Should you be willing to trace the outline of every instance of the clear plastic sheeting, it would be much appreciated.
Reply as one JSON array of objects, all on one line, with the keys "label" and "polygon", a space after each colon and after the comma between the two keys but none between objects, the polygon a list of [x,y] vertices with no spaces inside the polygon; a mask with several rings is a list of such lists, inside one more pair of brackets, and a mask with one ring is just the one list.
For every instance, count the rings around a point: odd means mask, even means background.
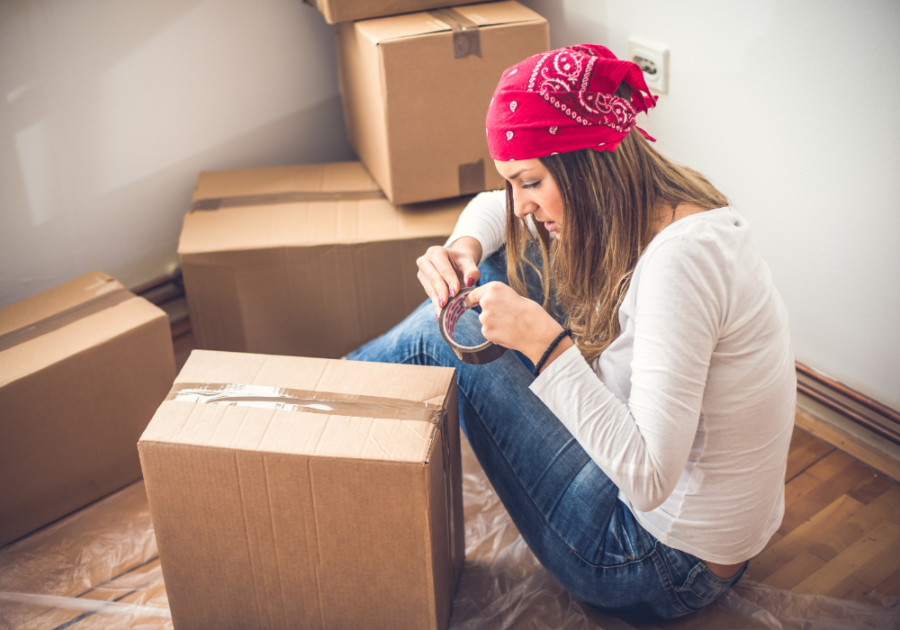
[{"label": "clear plastic sheeting", "polygon": [[0,628],[51,629],[171,628],[172,626],[144,485],[139,481],[84,509],[0,550]]},{"label": "clear plastic sheeting", "polygon": [[[0,550],[0,628],[85,630],[173,628],[143,483],[136,483],[38,532]],[[455,599],[450,627],[454,629],[619,630],[635,627],[629,624],[594,612],[571,598],[536,560],[519,535],[468,446],[463,439],[464,494],[467,561]],[[900,628],[900,598],[873,593],[871,604],[814,595],[798,595],[744,579],[710,607],[677,621],[639,626],[643,628],[683,628],[817,630],[876,628]]]}]

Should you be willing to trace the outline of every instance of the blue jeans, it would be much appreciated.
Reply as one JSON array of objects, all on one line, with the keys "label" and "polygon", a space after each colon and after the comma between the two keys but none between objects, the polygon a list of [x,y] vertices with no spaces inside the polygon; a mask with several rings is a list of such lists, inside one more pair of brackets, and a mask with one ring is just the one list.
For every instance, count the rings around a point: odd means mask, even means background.
[{"label": "blue jeans", "polygon": [[[457,369],[460,425],[486,474],[523,537],[540,562],[574,597],[602,612],[635,622],[679,617],[702,608],[740,579],[743,569],[730,579],[718,579],[698,558],[660,543],[639,524],[627,506],[618,500],[618,489],[594,462],[551,411],[530,391],[532,363],[519,353],[509,351],[493,363],[481,366],[462,363],[441,338],[431,302],[427,301],[393,330],[352,352],[347,358],[353,360],[453,367]],[[465,313],[456,326],[456,340],[472,345],[483,339],[475,310]],[[481,283],[497,280],[507,282],[502,250],[481,264]],[[540,298],[540,285],[527,278],[532,299]]]}]

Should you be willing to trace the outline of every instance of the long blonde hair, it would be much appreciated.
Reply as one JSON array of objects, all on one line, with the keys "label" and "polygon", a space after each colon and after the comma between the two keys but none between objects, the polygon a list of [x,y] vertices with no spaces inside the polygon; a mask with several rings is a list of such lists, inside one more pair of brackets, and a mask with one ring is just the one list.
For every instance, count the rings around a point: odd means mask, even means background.
[{"label": "long blonde hair", "polygon": [[[550,310],[552,290],[566,315],[567,326],[572,332],[573,339],[588,362],[593,362],[620,333],[618,313],[638,260],[653,237],[659,207],[671,208],[673,215],[678,204],[689,203],[708,210],[728,205],[728,199],[698,172],[672,162],[657,152],[637,130],[633,130],[614,151],[600,152],[588,149],[539,158],[555,181],[562,197],[564,217],[560,242],[553,243],[543,225],[535,223],[535,237],[515,215],[511,185],[507,182],[507,273],[510,284],[519,294],[528,296],[524,281],[526,264],[540,273],[544,292],[544,308]],[[541,258],[540,270],[525,256],[526,248],[538,245]]]}]

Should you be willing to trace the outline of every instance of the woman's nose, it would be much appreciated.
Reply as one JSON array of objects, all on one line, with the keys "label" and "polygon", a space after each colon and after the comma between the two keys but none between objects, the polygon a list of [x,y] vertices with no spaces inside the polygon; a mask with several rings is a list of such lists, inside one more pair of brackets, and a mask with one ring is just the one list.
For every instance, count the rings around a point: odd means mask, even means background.
[{"label": "woman's nose", "polygon": [[534,212],[536,207],[534,203],[525,198],[521,195],[514,194],[513,198],[514,204],[514,213],[518,218],[523,219],[529,214]]}]

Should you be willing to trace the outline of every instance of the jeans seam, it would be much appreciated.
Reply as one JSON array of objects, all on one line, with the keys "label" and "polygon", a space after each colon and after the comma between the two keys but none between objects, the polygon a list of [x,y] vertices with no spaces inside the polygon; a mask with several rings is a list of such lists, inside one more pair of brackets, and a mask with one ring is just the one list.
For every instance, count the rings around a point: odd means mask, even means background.
[{"label": "jeans seam", "polygon": [[504,452],[475,407],[466,395],[464,391],[460,388],[459,393],[470,405],[486,433],[494,444],[512,474],[548,527],[554,534],[577,559],[592,569],[611,569],[618,568],[641,562],[642,561],[637,559],[620,564],[610,565],[594,564],[584,558],[572,546],[554,527],[530,493],[507,458]]},{"label": "jeans seam", "polygon": [[683,582],[687,579],[687,576],[682,575],[676,564],[673,560],[671,555],[669,554],[669,550],[666,545],[662,544],[661,546],[663,551],[667,557],[674,570],[677,574],[680,580]]},{"label": "jeans seam", "polygon": [[[685,583],[685,587],[677,591],[680,592],[689,592],[700,599],[706,599],[709,595],[702,595],[694,590],[693,586],[698,576],[703,573],[706,573],[706,579],[713,581],[713,584],[718,583],[719,591],[712,599],[715,599],[738,582],[747,564],[732,577],[725,579],[720,578],[711,572],[705,562],[701,560],[699,563],[696,574],[690,577],[690,581]],[[737,576],[738,580],[734,580],[735,576]]]},{"label": "jeans seam", "polygon": [[658,546],[662,543],[658,543],[657,546],[651,554],[656,565],[657,571],[663,584],[663,588],[670,602],[676,609],[685,614],[689,613],[694,611],[683,604],[675,591],[671,578],[659,553]]}]

